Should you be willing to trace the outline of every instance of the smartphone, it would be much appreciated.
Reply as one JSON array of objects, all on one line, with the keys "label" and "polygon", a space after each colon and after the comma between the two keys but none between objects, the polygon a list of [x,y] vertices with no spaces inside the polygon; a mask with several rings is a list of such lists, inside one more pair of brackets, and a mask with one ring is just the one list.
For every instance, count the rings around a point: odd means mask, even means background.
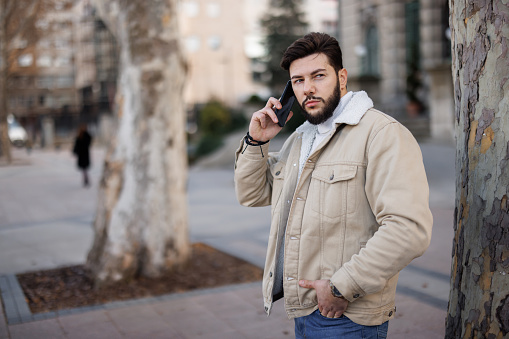
[{"label": "smartphone", "polygon": [[275,113],[278,119],[278,124],[280,127],[284,127],[287,119],[292,107],[295,100],[295,96],[293,90],[291,81],[290,79],[287,83],[282,95],[279,100],[282,106],[282,109],[275,109]]}]

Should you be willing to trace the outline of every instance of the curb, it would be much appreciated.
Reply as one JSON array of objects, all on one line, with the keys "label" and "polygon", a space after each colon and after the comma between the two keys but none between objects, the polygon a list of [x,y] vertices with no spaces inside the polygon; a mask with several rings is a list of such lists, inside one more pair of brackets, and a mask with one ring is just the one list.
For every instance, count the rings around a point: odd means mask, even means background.
[{"label": "curb", "polygon": [[105,310],[114,309],[138,305],[144,305],[154,303],[180,299],[188,297],[212,294],[253,287],[262,285],[260,281],[223,286],[203,289],[199,289],[187,292],[167,294],[159,296],[127,300],[125,301],[116,301],[104,304],[66,309],[49,312],[33,314],[30,310],[21,287],[15,275],[14,274],[0,276],[0,295],[4,305],[4,311],[8,325],[12,325],[54,318],[64,316],[99,310]]}]

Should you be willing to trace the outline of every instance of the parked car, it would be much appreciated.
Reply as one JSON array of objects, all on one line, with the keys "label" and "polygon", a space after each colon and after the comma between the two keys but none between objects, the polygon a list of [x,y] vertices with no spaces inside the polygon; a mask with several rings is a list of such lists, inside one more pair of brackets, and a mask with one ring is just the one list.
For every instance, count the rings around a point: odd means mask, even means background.
[{"label": "parked car", "polygon": [[16,120],[12,114],[11,114],[7,117],[8,127],[8,134],[10,141],[14,146],[18,147],[22,147],[26,145],[28,138],[27,132],[26,131]]}]

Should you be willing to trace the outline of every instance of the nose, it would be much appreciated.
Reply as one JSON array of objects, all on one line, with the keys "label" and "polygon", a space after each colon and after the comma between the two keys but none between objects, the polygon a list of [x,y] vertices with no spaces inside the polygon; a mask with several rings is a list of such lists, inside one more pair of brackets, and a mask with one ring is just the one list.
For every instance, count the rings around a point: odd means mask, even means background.
[{"label": "nose", "polygon": [[313,83],[311,82],[313,81],[305,81],[304,86],[304,94],[307,96],[315,94],[315,88]]}]

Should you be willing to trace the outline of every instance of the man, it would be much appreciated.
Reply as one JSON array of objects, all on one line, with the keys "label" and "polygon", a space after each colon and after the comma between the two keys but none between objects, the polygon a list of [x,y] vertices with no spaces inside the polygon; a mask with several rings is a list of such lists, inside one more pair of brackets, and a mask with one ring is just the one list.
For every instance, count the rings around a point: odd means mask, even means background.
[{"label": "man", "polygon": [[395,120],[373,108],[373,103],[366,92],[347,92],[347,71],[343,68],[341,49],[334,38],[322,33],[311,33],[296,41],[285,51],[280,65],[289,73],[295,95],[307,120],[287,139],[280,152],[268,155],[268,142],[281,131],[273,108],[281,108],[281,102],[271,97],[265,107],[252,115],[248,133],[236,153],[235,182],[238,200],[245,206],[271,206],[272,220],[263,283],[264,310],[269,314],[274,301],[283,297],[288,316],[295,319],[296,338],[386,338],[389,319],[393,318],[396,310],[394,300],[399,271],[428,247],[431,235],[432,219],[428,201],[429,191],[419,146],[409,131]]}]

